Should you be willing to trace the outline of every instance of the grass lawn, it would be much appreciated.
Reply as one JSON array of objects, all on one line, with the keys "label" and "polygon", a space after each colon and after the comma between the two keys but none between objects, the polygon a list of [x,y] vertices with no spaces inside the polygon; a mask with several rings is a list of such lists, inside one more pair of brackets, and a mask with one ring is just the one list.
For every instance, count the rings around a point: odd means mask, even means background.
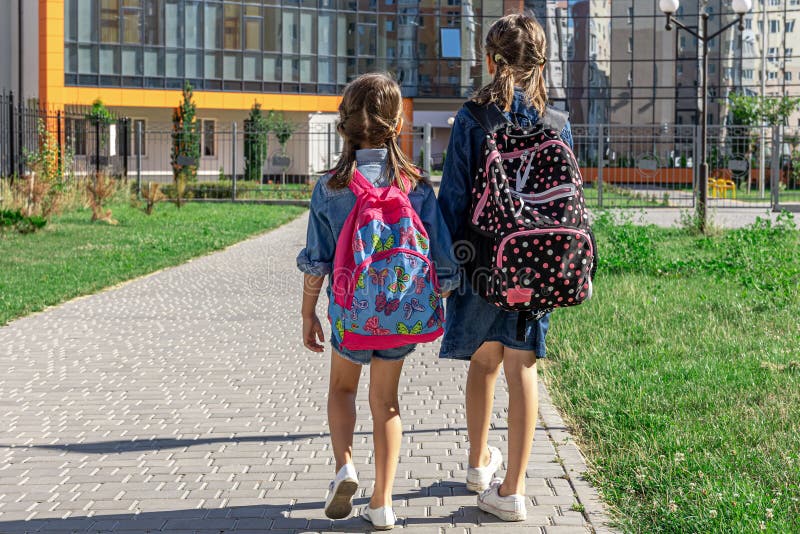
[{"label": "grass lawn", "polygon": [[774,226],[767,223],[709,238],[694,236],[683,230],[613,224],[606,215],[596,225],[601,261],[593,300],[581,307],[555,312],[549,346],[552,355],[543,372],[555,399],[570,420],[592,467],[592,476],[625,532],[800,532],[800,266],[797,261],[800,235],[789,218]]},{"label": "grass lawn", "polygon": [[[654,194],[649,194],[631,189],[627,189],[612,185],[606,185],[603,190],[603,207],[620,207],[659,206],[664,205],[665,195],[658,196]],[[598,203],[598,191],[596,187],[584,187],[584,195],[586,202],[589,207],[595,207]]]},{"label": "grass lawn", "polygon": [[112,206],[114,216],[119,222],[118,226],[90,222],[90,210],[72,211],[54,219],[45,229],[34,234],[24,235],[8,232],[0,238],[0,326],[13,319],[78,296],[93,293],[105,287],[176,264],[206,253],[223,248],[247,237],[281,225],[303,212],[299,207],[189,203],[179,210],[173,204],[161,203],[151,216],[124,204]]}]

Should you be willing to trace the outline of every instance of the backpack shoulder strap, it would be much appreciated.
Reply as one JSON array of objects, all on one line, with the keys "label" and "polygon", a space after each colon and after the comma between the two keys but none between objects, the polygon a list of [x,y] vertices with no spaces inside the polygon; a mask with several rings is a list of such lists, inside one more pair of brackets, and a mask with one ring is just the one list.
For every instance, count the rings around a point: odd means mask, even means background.
[{"label": "backpack shoulder strap", "polygon": [[492,103],[482,106],[473,101],[468,101],[463,105],[485,132],[492,134],[501,128],[511,123],[496,104]]},{"label": "backpack shoulder strap", "polygon": [[569,119],[569,113],[566,111],[561,111],[549,106],[545,110],[544,116],[542,117],[541,122],[545,127],[550,128],[558,132],[562,132]]}]

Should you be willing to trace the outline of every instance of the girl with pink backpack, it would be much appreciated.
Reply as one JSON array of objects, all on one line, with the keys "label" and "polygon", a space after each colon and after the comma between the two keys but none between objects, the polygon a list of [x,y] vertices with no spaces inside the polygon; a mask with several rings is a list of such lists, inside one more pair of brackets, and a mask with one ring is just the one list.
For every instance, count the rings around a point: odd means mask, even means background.
[{"label": "girl with pink backpack", "polygon": [[361,515],[377,529],[391,529],[397,520],[392,509],[392,486],[397,467],[402,434],[398,398],[398,385],[404,357],[413,351],[416,343],[434,340],[442,334],[444,319],[442,296],[460,284],[459,269],[452,255],[450,238],[431,186],[400,150],[397,139],[403,125],[401,92],[398,84],[384,74],[366,74],[354,80],[345,88],[339,110],[338,132],[345,141],[338,165],[319,180],[312,194],[306,245],[297,258],[298,268],[305,273],[302,309],[304,346],[314,352],[323,352],[324,333],[315,309],[324,281],[328,276],[328,317],[331,324],[331,361],[328,406],[328,417],[336,472],[327,494],[325,512],[332,520],[347,517],[352,510],[352,498],[359,484],[352,458],[353,433],[356,421],[355,400],[362,365],[371,365],[369,399],[373,422],[375,476],[374,491]]}]

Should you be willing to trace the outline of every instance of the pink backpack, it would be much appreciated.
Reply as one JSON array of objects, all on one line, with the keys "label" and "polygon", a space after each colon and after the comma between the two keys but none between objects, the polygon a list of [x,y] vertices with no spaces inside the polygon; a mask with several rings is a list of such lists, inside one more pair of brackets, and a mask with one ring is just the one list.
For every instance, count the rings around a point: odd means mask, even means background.
[{"label": "pink backpack", "polygon": [[[430,258],[430,247],[428,235],[406,192],[394,185],[381,188],[375,187],[356,169],[349,186],[356,197],[355,206],[345,222],[337,243],[332,279],[333,305],[329,318],[342,347],[352,350],[377,350],[394,348],[410,344],[432,341],[442,335],[444,318],[439,287],[434,266]],[[410,190],[411,183],[404,177],[405,189]]]}]

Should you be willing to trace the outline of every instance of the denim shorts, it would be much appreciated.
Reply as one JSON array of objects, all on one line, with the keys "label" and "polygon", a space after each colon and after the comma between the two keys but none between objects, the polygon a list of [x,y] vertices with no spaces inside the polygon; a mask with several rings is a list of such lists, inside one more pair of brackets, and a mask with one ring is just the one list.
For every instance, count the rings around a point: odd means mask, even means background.
[{"label": "denim shorts", "polygon": [[335,336],[331,336],[331,343],[333,350],[347,360],[360,365],[370,365],[372,357],[384,360],[402,360],[416,349],[416,344],[406,345],[392,349],[376,350],[349,350],[340,346]]}]

